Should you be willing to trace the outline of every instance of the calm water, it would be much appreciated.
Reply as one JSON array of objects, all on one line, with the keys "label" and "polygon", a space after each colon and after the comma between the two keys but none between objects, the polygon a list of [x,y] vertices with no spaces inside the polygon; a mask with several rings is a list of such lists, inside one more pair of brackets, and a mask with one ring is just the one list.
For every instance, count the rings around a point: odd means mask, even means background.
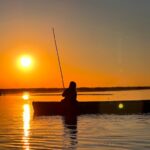
[{"label": "calm water", "polygon": [[[60,116],[49,116],[35,117],[33,116],[32,101],[41,100],[60,100],[62,96],[54,96],[39,94],[30,94],[29,100],[23,100],[22,97],[22,93],[17,95],[6,95],[0,96],[0,150],[11,149],[22,149],[26,150],[35,149],[76,149],[99,150],[97,149],[106,150],[150,150],[150,115],[88,115],[79,116],[75,118],[73,123],[68,122],[67,119]],[[95,94],[107,94],[105,95],[79,95],[78,99],[82,101],[87,100],[89,101],[94,100],[114,100],[127,99],[125,100],[134,99],[150,99],[150,89],[145,91],[130,91],[122,92],[92,93]],[[88,92],[83,94],[89,94]]]}]

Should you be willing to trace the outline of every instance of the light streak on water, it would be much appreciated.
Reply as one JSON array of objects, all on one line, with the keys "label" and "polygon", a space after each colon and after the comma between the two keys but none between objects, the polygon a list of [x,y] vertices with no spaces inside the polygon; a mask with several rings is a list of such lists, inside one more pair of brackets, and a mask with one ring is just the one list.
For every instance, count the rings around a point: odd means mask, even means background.
[{"label": "light streak on water", "polygon": [[29,150],[30,149],[29,140],[30,130],[29,132],[30,128],[30,108],[29,104],[24,104],[23,107],[23,127],[24,131],[23,140],[24,145],[22,146],[26,149],[24,150]]}]

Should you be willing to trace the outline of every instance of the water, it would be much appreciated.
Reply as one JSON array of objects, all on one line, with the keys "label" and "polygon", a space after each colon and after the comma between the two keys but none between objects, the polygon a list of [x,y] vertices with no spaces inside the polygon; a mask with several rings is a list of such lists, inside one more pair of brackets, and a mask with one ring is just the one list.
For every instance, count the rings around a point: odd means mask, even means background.
[{"label": "water", "polygon": [[[68,119],[60,116],[45,116],[37,117],[33,116],[32,101],[41,100],[51,100],[55,101],[61,99],[61,96],[45,96],[42,94],[30,94],[29,100],[22,100],[22,93],[18,94],[0,96],[0,150],[11,149],[22,149],[26,150],[39,149],[71,149],[76,150],[80,149],[95,150],[99,149],[104,150],[150,150],[150,115],[86,115],[75,117],[73,122],[68,122]],[[142,91],[134,91],[103,93],[109,95],[79,95],[78,99],[82,101],[87,100],[113,100],[127,99],[125,100],[134,99],[150,99],[150,90]],[[96,94],[102,94],[101,92]]]}]

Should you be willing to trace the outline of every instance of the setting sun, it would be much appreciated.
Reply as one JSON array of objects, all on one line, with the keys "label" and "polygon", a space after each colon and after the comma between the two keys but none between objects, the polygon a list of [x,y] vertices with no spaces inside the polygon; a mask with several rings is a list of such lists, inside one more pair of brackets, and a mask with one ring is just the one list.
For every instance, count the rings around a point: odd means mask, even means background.
[{"label": "setting sun", "polygon": [[22,56],[20,60],[21,62],[22,67],[29,67],[31,65],[32,61],[30,57],[28,56]]}]

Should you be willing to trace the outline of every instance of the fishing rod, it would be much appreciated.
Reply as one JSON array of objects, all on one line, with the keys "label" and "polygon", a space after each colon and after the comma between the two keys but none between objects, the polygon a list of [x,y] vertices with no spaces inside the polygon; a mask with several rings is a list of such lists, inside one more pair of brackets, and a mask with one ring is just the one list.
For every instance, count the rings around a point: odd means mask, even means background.
[{"label": "fishing rod", "polygon": [[52,28],[53,35],[54,39],[55,47],[57,55],[59,67],[62,81],[62,85],[64,89],[65,88],[63,74],[61,64],[61,63],[58,50],[56,39],[54,28]]}]

